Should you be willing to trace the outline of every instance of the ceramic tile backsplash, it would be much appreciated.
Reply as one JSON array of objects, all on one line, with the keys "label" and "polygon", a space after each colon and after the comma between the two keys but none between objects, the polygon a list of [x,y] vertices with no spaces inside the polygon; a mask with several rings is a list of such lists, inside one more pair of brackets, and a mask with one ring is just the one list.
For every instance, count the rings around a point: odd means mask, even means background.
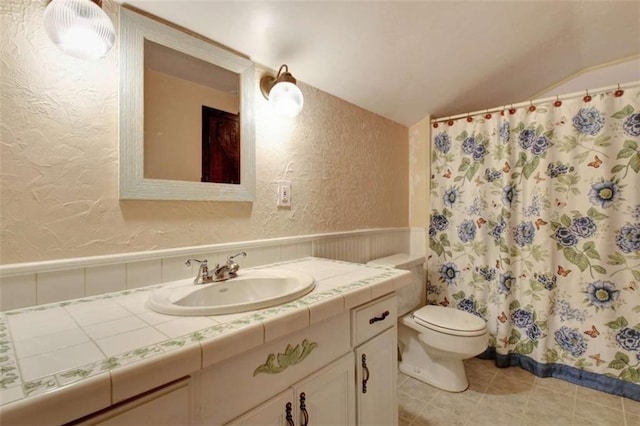
[{"label": "ceramic tile backsplash", "polygon": [[86,268],[86,292],[85,296],[88,296],[118,291],[126,289],[126,264],[116,264],[114,265],[106,265]]},{"label": "ceramic tile backsplash", "polygon": [[127,283],[126,285],[128,289],[137,288],[162,282],[162,261],[160,259],[156,260],[127,263]]},{"label": "ceramic tile backsplash", "polygon": [[274,246],[265,246],[262,250],[262,258],[263,264],[268,264],[280,262],[282,260],[281,255],[281,248],[278,244]]},{"label": "ceramic tile backsplash", "polygon": [[36,299],[38,304],[42,304],[71,299],[82,297],[85,295],[85,273],[84,269],[76,269],[72,270],[38,273],[36,279]]},{"label": "ceramic tile backsplash", "polygon": [[[256,242],[220,244],[209,250],[205,245],[200,251],[198,247],[162,251],[162,253],[146,252],[88,258],[68,259],[57,262],[34,263],[27,267],[20,265],[0,265],[0,309],[6,310],[46,303],[137,288],[153,284],[195,277],[198,267],[195,263],[190,267],[184,267],[184,261],[190,257],[205,259],[212,265],[226,261],[226,255],[246,251],[249,256],[238,260],[242,267],[251,267],[297,259],[312,256],[348,261],[362,262],[400,252],[409,252],[410,248],[424,251],[424,229],[390,228],[297,237],[288,237]],[[136,304],[125,307],[133,313],[141,312],[144,306]],[[147,259],[137,261],[132,259]]]},{"label": "ceramic tile backsplash", "polygon": [[162,271],[161,269],[162,282],[167,282],[194,277],[198,270],[198,265],[193,263],[189,266],[185,265],[186,258],[183,256],[179,257],[166,258],[162,259]]},{"label": "ceramic tile backsplash", "polygon": [[0,310],[4,311],[34,305],[36,304],[36,274],[29,274],[25,275],[8,277],[0,277]]}]

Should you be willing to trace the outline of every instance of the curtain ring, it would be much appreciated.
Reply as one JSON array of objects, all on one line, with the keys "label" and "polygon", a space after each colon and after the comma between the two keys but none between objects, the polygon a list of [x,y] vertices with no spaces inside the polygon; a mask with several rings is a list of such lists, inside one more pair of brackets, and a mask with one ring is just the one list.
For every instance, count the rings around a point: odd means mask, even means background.
[{"label": "curtain ring", "polygon": [[488,108],[485,113],[484,118],[488,120],[491,119],[492,115],[491,112],[490,114]]},{"label": "curtain ring", "polygon": [[530,101],[530,105],[528,109],[530,112],[534,112],[536,109],[536,108],[533,104],[531,99]]},{"label": "curtain ring", "polygon": [[620,85],[618,82],[617,86],[617,90],[614,92],[614,96],[616,97],[620,97],[624,94],[624,90],[620,89]]},{"label": "curtain ring", "polygon": [[473,121],[473,118],[469,115],[467,115],[466,120],[469,124],[470,123]]},{"label": "curtain ring", "polygon": [[586,94],[587,95],[583,97],[584,102],[589,102],[593,99],[592,98],[589,94],[588,90],[589,89],[585,90]]},{"label": "curtain ring", "polygon": [[511,106],[509,110],[509,114],[511,115],[515,114],[516,110],[517,109],[513,108],[513,104],[511,104]]},{"label": "curtain ring", "polygon": [[559,100],[559,96],[557,94],[556,97],[556,101],[554,102],[554,106],[556,107],[560,107],[562,105],[562,101]]}]

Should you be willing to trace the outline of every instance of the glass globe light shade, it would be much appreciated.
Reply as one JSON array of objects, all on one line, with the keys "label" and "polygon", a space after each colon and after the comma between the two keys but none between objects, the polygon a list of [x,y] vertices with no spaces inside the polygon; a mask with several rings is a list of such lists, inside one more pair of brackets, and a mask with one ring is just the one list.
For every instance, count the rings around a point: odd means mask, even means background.
[{"label": "glass globe light shade", "polygon": [[299,114],[303,107],[303,95],[299,88],[294,84],[290,82],[279,82],[273,86],[269,93],[269,102],[276,114],[289,117],[293,117]]},{"label": "glass globe light shade", "polygon": [[115,41],[115,30],[110,19],[101,8],[90,0],[53,0],[47,7],[44,14],[44,27],[49,37],[56,46],[69,55],[83,59],[97,59],[106,55],[112,47]]}]

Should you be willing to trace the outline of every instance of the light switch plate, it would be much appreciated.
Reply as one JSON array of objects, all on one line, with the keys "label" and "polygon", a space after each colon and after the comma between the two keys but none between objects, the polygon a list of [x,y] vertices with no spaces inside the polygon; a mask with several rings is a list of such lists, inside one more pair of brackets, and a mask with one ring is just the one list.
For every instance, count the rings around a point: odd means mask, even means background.
[{"label": "light switch plate", "polygon": [[291,181],[278,181],[277,206],[282,207],[291,207]]}]

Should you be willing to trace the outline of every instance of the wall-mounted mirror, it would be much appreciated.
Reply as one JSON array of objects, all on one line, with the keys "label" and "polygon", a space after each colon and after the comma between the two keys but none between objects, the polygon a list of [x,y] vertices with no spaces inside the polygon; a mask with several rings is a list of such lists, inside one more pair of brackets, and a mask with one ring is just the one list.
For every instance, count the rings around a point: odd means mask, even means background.
[{"label": "wall-mounted mirror", "polygon": [[247,59],[127,9],[121,9],[120,28],[120,199],[253,201],[255,197],[255,136],[253,112],[255,75],[253,63]]}]

